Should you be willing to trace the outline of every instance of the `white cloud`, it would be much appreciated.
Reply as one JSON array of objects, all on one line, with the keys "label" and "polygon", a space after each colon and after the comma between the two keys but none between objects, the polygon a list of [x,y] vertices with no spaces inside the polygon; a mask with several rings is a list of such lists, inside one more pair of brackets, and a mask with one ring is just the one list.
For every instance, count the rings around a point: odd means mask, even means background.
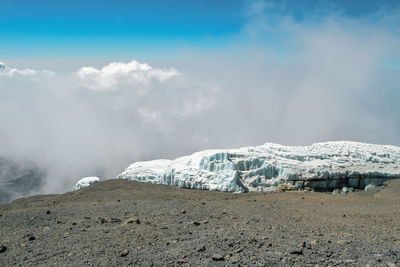
[{"label": "white cloud", "polygon": [[0,61],[0,77],[9,77],[20,76],[33,77],[38,75],[51,76],[55,75],[55,73],[47,70],[42,70],[40,71],[27,68],[28,69],[20,69],[12,68],[8,67],[5,63]]},{"label": "white cloud", "polygon": [[181,75],[178,71],[172,68],[154,68],[145,63],[141,63],[135,60],[128,63],[115,62],[107,65],[100,69],[93,67],[83,67],[78,72],[78,76],[84,86],[91,90],[98,91],[116,91],[124,89],[134,89],[140,94],[146,93],[146,87],[152,82],[163,82],[173,77]]}]

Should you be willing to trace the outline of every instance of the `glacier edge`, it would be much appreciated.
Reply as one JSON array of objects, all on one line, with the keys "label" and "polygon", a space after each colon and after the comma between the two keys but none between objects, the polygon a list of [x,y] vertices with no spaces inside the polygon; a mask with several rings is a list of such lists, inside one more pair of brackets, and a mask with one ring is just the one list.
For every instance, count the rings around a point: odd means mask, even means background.
[{"label": "glacier edge", "polygon": [[354,142],[341,141],[333,142],[318,143],[308,146],[286,146],[270,143],[259,146],[230,149],[206,150],[172,160],[157,160],[133,163],[116,177],[120,179],[126,179],[158,184],[167,184],[185,188],[234,192],[259,192],[274,191],[276,187],[282,184],[290,184],[298,188],[310,187],[317,189],[334,189],[344,187],[363,188],[369,184],[379,185],[389,179],[400,178],[400,147],[385,145],[378,145]]}]

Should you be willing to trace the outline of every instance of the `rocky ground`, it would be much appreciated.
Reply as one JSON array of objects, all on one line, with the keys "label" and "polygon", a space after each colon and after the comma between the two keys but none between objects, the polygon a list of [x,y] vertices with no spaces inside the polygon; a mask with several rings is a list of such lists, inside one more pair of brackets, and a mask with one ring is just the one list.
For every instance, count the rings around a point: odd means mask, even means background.
[{"label": "rocky ground", "polygon": [[301,191],[274,193],[254,193],[238,194],[180,189],[168,186],[146,184],[122,180],[109,180],[81,190],[60,195],[36,196],[17,200],[7,205],[0,205],[0,266],[215,266],[400,266],[400,180],[392,181],[382,188],[367,192],[358,192],[341,195]]}]

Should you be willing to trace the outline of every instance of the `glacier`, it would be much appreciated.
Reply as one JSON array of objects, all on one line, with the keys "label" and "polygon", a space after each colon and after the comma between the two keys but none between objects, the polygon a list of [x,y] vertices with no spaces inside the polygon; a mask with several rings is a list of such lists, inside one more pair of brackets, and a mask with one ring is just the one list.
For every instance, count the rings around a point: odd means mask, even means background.
[{"label": "glacier", "polygon": [[95,176],[91,177],[85,177],[79,180],[73,188],[73,191],[75,191],[89,186],[97,183],[100,182],[100,178],[98,177],[94,177]]},{"label": "glacier", "polygon": [[232,192],[261,192],[276,191],[276,187],[283,184],[288,184],[296,188],[312,188],[318,190],[331,190],[346,187],[363,189],[370,184],[379,185],[390,179],[400,178],[400,147],[344,141],[317,143],[308,146],[286,146],[270,143],[259,146],[247,147],[236,149],[228,149],[206,150],[172,160],[164,159],[133,163],[116,177],[120,179],[125,179],[157,184],[164,184],[193,189],[214,190]]}]

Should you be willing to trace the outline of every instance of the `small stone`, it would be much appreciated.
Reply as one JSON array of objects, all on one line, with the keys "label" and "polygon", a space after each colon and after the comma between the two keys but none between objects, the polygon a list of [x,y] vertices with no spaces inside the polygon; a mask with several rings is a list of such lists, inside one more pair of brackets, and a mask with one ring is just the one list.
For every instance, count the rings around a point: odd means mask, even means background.
[{"label": "small stone", "polygon": [[99,223],[103,224],[106,223],[107,223],[107,219],[101,217],[97,218],[99,219]]},{"label": "small stone", "polygon": [[121,258],[122,257],[126,257],[129,253],[129,252],[126,248],[124,251],[123,249],[120,253]]},{"label": "small stone", "polygon": [[176,262],[180,265],[187,263],[189,261],[186,259],[180,259]]},{"label": "small stone", "polygon": [[28,240],[30,241],[34,241],[36,239],[35,236],[31,235],[33,236],[29,236]]},{"label": "small stone", "polygon": [[200,222],[194,221],[191,223],[196,226],[199,226],[200,224]]},{"label": "small stone", "polygon": [[204,246],[202,246],[196,251],[200,252],[204,252],[206,249],[206,247]]},{"label": "small stone", "polygon": [[318,241],[316,240],[311,240],[309,243],[314,246],[315,245],[316,245]]},{"label": "small stone", "polygon": [[3,245],[0,245],[0,253],[4,253],[7,249],[7,247]]},{"label": "small stone", "polygon": [[186,210],[182,210],[181,213],[184,214],[186,213]]},{"label": "small stone", "polygon": [[133,217],[129,218],[126,220],[126,224],[132,224],[133,223],[140,224],[140,220],[137,218],[131,218]]},{"label": "small stone", "polygon": [[306,243],[306,247],[307,249],[311,249],[317,244],[317,240],[312,240]]},{"label": "small stone", "polygon": [[75,222],[73,222],[72,225],[77,225],[77,223]]},{"label": "small stone", "polygon": [[229,258],[229,261],[234,264],[238,263],[240,260],[240,256],[238,255],[233,255],[233,256]]},{"label": "small stone", "polygon": [[303,255],[303,251],[302,248],[297,248],[292,250],[291,249],[290,254],[295,255]]},{"label": "small stone", "polygon": [[119,223],[122,221],[120,219],[116,218],[110,218],[108,221],[108,222],[113,223]]},{"label": "small stone", "polygon": [[240,248],[236,250],[235,249],[234,253],[241,253],[243,250],[243,248]]},{"label": "small stone", "polygon": [[212,257],[212,260],[215,261],[225,261],[225,259],[222,255],[218,254],[214,254]]},{"label": "small stone", "polygon": [[64,233],[63,237],[66,238],[67,238],[71,235],[68,233]]},{"label": "small stone", "polygon": [[46,214],[50,214],[51,213],[49,209],[48,211],[47,209]]}]

